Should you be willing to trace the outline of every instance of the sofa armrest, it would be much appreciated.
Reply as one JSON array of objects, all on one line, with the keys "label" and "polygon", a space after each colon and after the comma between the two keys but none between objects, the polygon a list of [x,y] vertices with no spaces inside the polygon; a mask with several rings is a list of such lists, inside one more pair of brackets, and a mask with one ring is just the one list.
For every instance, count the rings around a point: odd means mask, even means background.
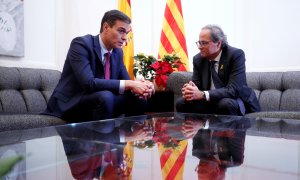
[{"label": "sofa armrest", "polygon": [[183,72],[181,71],[177,72],[177,71],[170,74],[168,79],[167,82],[167,89],[168,89],[176,94],[181,94],[181,89],[185,83],[188,83],[192,78],[192,72]]},{"label": "sofa armrest", "polygon": [[167,82],[167,89],[174,93],[174,109],[176,112],[176,107],[175,109],[177,99],[182,96],[181,90],[184,84],[189,82],[192,78],[192,72],[177,72],[177,71],[170,74],[168,79]]}]

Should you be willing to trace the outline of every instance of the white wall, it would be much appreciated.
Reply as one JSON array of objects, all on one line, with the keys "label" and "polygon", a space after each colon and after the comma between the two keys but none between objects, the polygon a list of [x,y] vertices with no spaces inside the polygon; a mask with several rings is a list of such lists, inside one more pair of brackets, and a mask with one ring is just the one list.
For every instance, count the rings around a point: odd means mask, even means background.
[{"label": "white wall", "polygon": [[25,0],[24,3],[24,40],[25,44],[24,53],[24,57],[15,58],[17,57],[0,56],[0,66],[8,66],[31,67],[36,67],[53,68],[53,69],[57,68],[55,61],[55,37],[56,33],[55,29],[56,25],[55,18],[55,4],[56,0],[51,1],[47,0]]},{"label": "white wall", "polygon": [[[247,71],[277,71],[300,70],[300,63],[298,63],[300,56],[296,49],[300,38],[300,24],[296,22],[300,19],[300,12],[295,8],[300,7],[300,1],[296,0],[291,0],[287,1],[281,0],[246,0],[242,1],[238,0],[212,0],[208,1],[202,0],[194,1],[182,0],[182,4],[189,58],[191,63],[193,55],[199,52],[194,42],[198,40],[198,37],[201,27],[207,24],[217,24],[221,26],[227,35],[229,44],[241,48],[245,51],[247,60]],[[5,66],[25,66],[61,69],[71,40],[76,36],[88,34],[97,34],[100,27],[100,22],[104,12],[110,9],[117,9],[118,0],[63,0],[65,1],[57,0],[50,1],[44,0],[28,0],[24,1],[25,25],[25,54],[24,58],[15,58],[0,56],[0,65]],[[162,25],[162,21],[166,0],[161,1],[145,0],[141,1],[137,0],[131,0],[135,49],[135,53],[143,52],[147,54],[157,55]]]}]

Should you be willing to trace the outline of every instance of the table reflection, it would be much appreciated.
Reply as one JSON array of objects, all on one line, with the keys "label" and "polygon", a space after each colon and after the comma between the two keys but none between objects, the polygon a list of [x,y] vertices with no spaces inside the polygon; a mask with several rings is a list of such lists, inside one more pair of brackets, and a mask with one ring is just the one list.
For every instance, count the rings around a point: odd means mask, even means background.
[{"label": "table reflection", "polygon": [[208,122],[210,126],[206,129],[201,128],[193,137],[193,142],[192,155],[199,158],[199,163],[195,170],[198,174],[198,179],[217,180],[221,179],[225,179],[225,174],[228,167],[240,166],[244,160],[244,145],[245,141],[246,131],[250,126],[250,120],[246,118],[240,117],[236,117],[232,120],[225,118],[219,117],[217,118],[209,119],[202,123],[202,127],[206,127]]},{"label": "table reflection", "polygon": [[[75,124],[67,126],[57,127],[57,131],[61,137],[65,151],[72,174],[75,179],[131,179],[134,160],[133,153],[134,146],[141,149],[158,147],[163,180],[172,177],[182,177],[182,175],[178,175],[179,169],[184,166],[186,153],[188,144],[188,139],[192,139],[192,155],[200,159],[197,169],[199,179],[222,179],[225,177],[226,167],[242,165],[244,157],[244,146],[246,129],[250,127],[250,122],[247,118],[241,117],[232,117],[203,115],[179,114],[166,114],[162,116],[139,116],[128,121],[116,120],[101,122]],[[169,169],[164,167],[168,159],[176,157],[176,164],[172,164]],[[178,167],[178,171],[174,170],[174,167]]]}]

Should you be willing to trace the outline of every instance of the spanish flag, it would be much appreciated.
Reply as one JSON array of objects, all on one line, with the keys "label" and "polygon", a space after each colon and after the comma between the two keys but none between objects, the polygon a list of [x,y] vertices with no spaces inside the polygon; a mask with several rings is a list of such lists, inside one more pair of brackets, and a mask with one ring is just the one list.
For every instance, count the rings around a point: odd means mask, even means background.
[{"label": "spanish flag", "polygon": [[123,151],[123,163],[122,170],[123,174],[121,179],[132,180],[132,171],[133,167],[134,153],[134,143],[132,142],[127,142],[127,143]]},{"label": "spanish flag", "polygon": [[181,60],[185,65],[185,69],[187,70],[189,69],[189,65],[187,47],[186,45],[185,34],[183,16],[181,4],[181,0],[167,0],[163,21],[163,23],[160,41],[159,52],[158,58],[162,58],[165,54],[169,54],[176,53],[181,59]]},{"label": "spanish flag", "polygon": [[[128,35],[128,41],[126,45],[123,48],[124,55],[123,58],[125,66],[129,74],[131,79],[134,79],[133,71],[133,67],[134,57],[133,59],[134,53],[134,47],[133,38],[133,34],[132,30],[130,31]],[[131,18],[131,4],[130,0],[119,0],[118,5],[118,9],[124,13],[129,17]]]}]

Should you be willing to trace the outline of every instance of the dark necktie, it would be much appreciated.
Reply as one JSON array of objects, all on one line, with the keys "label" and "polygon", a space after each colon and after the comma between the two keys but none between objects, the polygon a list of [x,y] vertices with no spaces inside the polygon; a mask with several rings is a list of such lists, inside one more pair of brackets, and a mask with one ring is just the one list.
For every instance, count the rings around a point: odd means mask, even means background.
[{"label": "dark necktie", "polygon": [[110,52],[106,52],[108,53],[105,53],[105,79],[110,79]]},{"label": "dark necktie", "polygon": [[[217,72],[216,71],[214,66],[217,61],[210,61],[211,64],[210,65],[211,74],[212,78],[215,88],[220,88],[225,86],[224,84],[219,77]],[[238,98],[236,99],[239,105],[240,111],[243,116],[245,113],[245,108],[244,104],[240,98]]]},{"label": "dark necktie", "polygon": [[215,88],[219,88],[224,87],[224,84],[219,77],[218,74],[215,69],[215,66],[214,66],[217,61],[210,61],[210,67],[212,79],[214,84]]}]

